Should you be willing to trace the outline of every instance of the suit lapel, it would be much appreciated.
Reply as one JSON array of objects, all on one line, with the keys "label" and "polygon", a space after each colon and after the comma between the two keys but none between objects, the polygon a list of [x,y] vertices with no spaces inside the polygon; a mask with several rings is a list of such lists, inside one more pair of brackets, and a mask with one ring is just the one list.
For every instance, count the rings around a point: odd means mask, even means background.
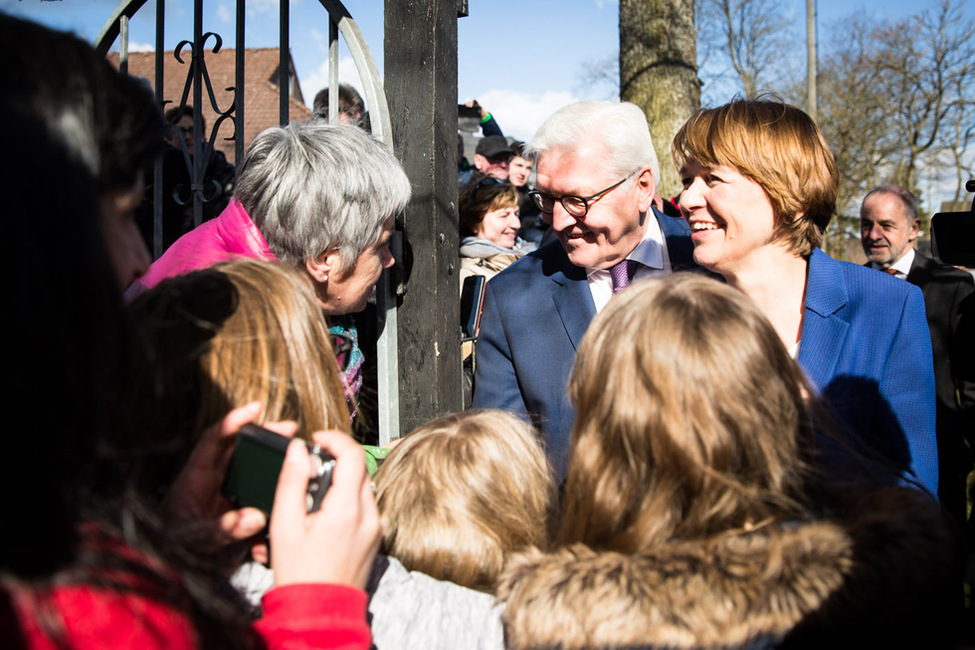
[{"label": "suit lapel", "polygon": [[556,241],[552,245],[552,253],[543,265],[543,273],[557,286],[551,296],[566,333],[574,349],[578,349],[580,342],[596,312],[585,270],[572,264],[560,243]]},{"label": "suit lapel", "polygon": [[[557,248],[550,259],[552,264],[548,271],[543,264],[543,273],[559,286],[553,295],[553,299],[568,337],[574,349],[578,349],[581,340],[596,313],[585,270],[572,265],[560,244],[553,242]],[[690,238],[690,228],[684,219],[666,216],[652,208],[653,216],[657,219],[664,236],[673,271],[702,270],[693,260],[693,244]]]},{"label": "suit lapel", "polygon": [[577,350],[582,338],[596,314],[595,306],[586,280],[570,280],[561,286],[555,293],[553,298],[566,332],[573,346]]},{"label": "suit lapel", "polygon": [[849,325],[837,313],[849,302],[845,280],[835,261],[817,248],[810,258],[807,280],[803,326],[798,361],[812,383],[820,390],[824,389],[823,382],[833,375]]},{"label": "suit lapel", "polygon": [[922,290],[927,283],[931,280],[934,261],[926,257],[915,251],[915,256],[908,274],[906,280],[912,284],[922,287]]}]

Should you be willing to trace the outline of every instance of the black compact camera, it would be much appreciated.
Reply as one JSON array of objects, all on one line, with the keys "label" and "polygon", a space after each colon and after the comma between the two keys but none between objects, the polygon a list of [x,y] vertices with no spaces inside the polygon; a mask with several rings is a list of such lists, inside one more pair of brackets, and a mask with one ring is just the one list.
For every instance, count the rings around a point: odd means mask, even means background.
[{"label": "black compact camera", "polygon": [[[250,424],[243,426],[237,434],[234,448],[223,485],[223,494],[238,507],[256,507],[269,515],[272,508],[279,475],[283,464],[286,451],[291,439],[258,426]],[[330,485],[335,459],[318,445],[306,443],[312,459],[311,473],[306,496],[307,513],[318,511]]]}]

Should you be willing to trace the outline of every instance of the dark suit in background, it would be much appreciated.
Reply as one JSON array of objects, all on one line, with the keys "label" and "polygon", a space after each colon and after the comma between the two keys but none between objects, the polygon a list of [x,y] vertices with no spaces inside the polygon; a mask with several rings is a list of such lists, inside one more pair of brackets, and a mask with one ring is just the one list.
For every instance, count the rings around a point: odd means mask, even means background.
[{"label": "dark suit in background", "polygon": [[975,283],[970,273],[940,263],[915,251],[915,257],[906,280],[921,288],[924,297],[926,317],[930,333],[933,354],[937,401],[936,425],[940,465],[939,498],[944,507],[962,523],[966,518],[966,477],[973,467],[972,445],[975,441],[975,326]]}]

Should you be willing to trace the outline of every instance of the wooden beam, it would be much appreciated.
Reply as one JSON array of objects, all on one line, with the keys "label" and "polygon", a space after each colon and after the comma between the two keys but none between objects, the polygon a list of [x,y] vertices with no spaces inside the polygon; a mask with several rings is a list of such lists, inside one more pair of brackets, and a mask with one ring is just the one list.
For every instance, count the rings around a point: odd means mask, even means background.
[{"label": "wooden beam", "polygon": [[429,419],[462,409],[462,379],[460,354],[458,225],[457,208],[457,0],[385,0],[385,83],[397,156],[402,161],[412,185],[412,199],[403,219],[402,241],[405,260],[412,260],[411,268],[400,268],[406,291],[398,311],[398,330],[401,436]]}]

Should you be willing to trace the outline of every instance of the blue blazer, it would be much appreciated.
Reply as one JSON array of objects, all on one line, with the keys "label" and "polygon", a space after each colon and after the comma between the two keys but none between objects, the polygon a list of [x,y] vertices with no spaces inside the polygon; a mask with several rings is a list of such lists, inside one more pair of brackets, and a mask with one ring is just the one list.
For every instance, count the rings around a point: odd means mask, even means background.
[{"label": "blue blazer", "polygon": [[[554,241],[514,263],[487,283],[479,333],[476,345],[473,406],[477,408],[500,408],[529,419],[541,431],[548,456],[560,481],[566,474],[575,411],[568,398],[566,387],[574,362],[577,348],[596,311],[588,284],[586,270],[571,263],[560,242]],[[700,269],[693,261],[693,248],[688,224],[682,219],[663,215],[653,209],[665,240],[673,271]]]},{"label": "blue blazer", "polygon": [[928,332],[922,293],[917,287],[866,267],[834,260],[817,248],[810,257],[807,281],[804,316],[798,362],[840,426],[855,440],[881,452],[904,478],[917,483],[933,495],[938,493],[938,465],[935,426],[935,385],[930,338]]}]

